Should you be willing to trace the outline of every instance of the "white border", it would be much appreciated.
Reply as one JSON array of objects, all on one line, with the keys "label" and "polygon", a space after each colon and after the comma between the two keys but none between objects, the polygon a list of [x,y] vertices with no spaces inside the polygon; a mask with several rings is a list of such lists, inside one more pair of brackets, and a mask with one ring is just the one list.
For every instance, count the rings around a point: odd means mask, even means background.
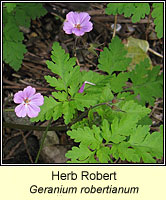
[{"label": "white border", "polygon": [[[2,59],[1,60],[1,166],[125,166],[123,167],[128,166],[165,166],[165,128],[164,131],[164,139],[163,137],[164,143],[164,152],[163,157],[164,155],[164,163],[162,164],[3,164],[2,161],[3,156],[2,153],[2,131],[3,133],[2,122],[3,117],[2,114],[2,75],[2,63],[3,63]],[[164,3],[164,25],[163,29],[164,31],[163,42],[164,40],[164,64],[163,62],[164,75],[163,80],[164,78],[164,96],[163,100],[164,106],[164,115],[165,113],[165,1],[125,1],[127,3],[137,2],[144,3]],[[2,3],[7,3],[5,2],[12,3],[16,2],[21,3],[21,2],[23,3],[25,2],[30,3],[34,2],[38,3],[56,2],[58,3],[63,2],[67,3],[72,2],[77,2],[75,1],[1,1],[1,42],[2,40],[2,32],[3,34],[2,27],[3,27],[2,22],[2,12],[3,10]],[[79,3],[84,2],[93,3],[112,3],[123,2],[124,4],[124,1],[77,1]],[[2,42],[1,43],[1,58],[2,58]],[[165,114],[164,116],[164,129],[165,127]]]}]

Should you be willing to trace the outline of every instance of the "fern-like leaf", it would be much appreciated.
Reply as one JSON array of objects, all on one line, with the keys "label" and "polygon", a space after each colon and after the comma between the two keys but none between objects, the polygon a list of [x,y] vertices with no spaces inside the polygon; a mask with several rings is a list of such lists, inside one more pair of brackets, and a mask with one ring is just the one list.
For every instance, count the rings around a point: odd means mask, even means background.
[{"label": "fern-like leaf", "polygon": [[136,65],[135,70],[134,70],[130,73],[130,77],[133,83],[132,89],[134,90],[135,96],[139,95],[139,98],[135,98],[135,100],[136,100],[143,105],[145,105],[145,103],[150,103],[148,104],[153,105],[156,98],[162,97],[162,90],[163,78],[161,74],[159,77],[160,66],[155,66],[151,71],[149,61],[150,60],[146,59],[142,62],[139,63],[141,64]]},{"label": "fern-like leaf", "polygon": [[128,17],[132,16],[132,18],[131,18],[133,23],[135,23],[139,21],[140,21],[140,19],[145,17],[145,13],[147,16],[150,12],[150,8],[148,3],[109,3],[107,6],[106,11],[105,9],[106,14],[110,15],[112,14],[114,15],[119,14],[123,14],[123,12],[125,17]]},{"label": "fern-like leaf", "polygon": [[122,44],[120,39],[116,36],[117,37],[114,37],[109,45],[109,48],[107,48],[105,47],[103,52],[100,53],[99,62],[98,68],[101,70],[106,72],[111,75],[114,71],[125,71],[131,61],[131,59],[126,57],[127,53],[127,52],[125,49],[123,44]]},{"label": "fern-like leaf", "polygon": [[3,32],[3,60],[7,63],[16,71],[20,70],[21,65],[24,55],[27,51],[25,45],[22,44],[23,37],[23,33],[19,31],[19,26],[24,26],[29,27],[31,19],[35,19],[35,18],[40,16],[46,14],[46,10],[42,7],[42,4],[38,3],[5,3],[5,6],[3,10],[3,23],[4,27]]},{"label": "fern-like leaf", "polygon": [[[57,77],[45,76],[46,81],[50,84],[50,86],[55,88],[55,92],[51,92],[53,97],[49,97],[52,102],[52,105],[49,117],[53,117],[54,121],[60,117],[63,116],[65,124],[69,124],[73,118],[76,113],[76,110],[84,111],[86,108],[90,108],[90,106],[94,106],[96,104],[100,101],[100,91],[103,91],[106,85],[109,81],[110,77],[105,80],[104,76],[94,72],[81,72],[79,66],[75,66],[76,64],[76,58],[69,58],[69,54],[65,53],[64,48],[63,50],[57,41],[53,45],[52,56],[51,54],[52,61],[46,61],[48,67],[52,72],[56,74]],[[48,109],[46,106],[41,106],[41,111],[38,117],[33,120],[41,120],[48,119],[47,115]],[[96,85],[86,85],[83,93],[78,92],[80,88],[84,81],[89,81],[94,83]],[[48,101],[47,97],[45,101]]]},{"label": "fern-like leaf", "polygon": [[162,38],[163,36],[163,3],[153,3],[153,7],[152,16],[154,18],[155,30],[157,33],[158,38]]}]

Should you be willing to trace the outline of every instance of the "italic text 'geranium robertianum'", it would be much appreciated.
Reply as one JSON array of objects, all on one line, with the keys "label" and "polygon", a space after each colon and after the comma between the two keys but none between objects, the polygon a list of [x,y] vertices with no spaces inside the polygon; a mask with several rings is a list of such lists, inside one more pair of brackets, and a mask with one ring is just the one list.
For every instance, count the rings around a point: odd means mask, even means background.
[{"label": "italic text 'geranium robertianum'", "polygon": [[72,34],[72,33],[76,35],[76,36],[80,36],[84,35],[85,32],[90,32],[93,28],[93,24],[89,21],[90,19],[90,17],[88,13],[84,12],[79,12],[81,13],[75,12],[70,12],[66,15],[66,19],[64,23],[63,30],[64,30],[66,34]]},{"label": "italic text 'geranium robertianum'", "polygon": [[14,96],[14,102],[21,105],[18,105],[15,109],[16,115],[19,117],[25,117],[27,115],[31,118],[35,117],[39,114],[40,110],[40,108],[39,106],[43,105],[44,101],[44,100],[43,96],[39,93],[36,93],[36,89],[31,87],[32,86],[28,86],[22,91],[17,92]]}]

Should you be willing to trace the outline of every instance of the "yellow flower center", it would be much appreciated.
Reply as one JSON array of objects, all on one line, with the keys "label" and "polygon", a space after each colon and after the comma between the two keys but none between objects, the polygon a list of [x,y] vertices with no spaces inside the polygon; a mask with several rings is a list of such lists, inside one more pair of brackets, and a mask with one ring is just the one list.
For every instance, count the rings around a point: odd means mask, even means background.
[{"label": "yellow flower center", "polygon": [[75,28],[77,28],[79,30],[82,28],[80,24],[75,24]]},{"label": "yellow flower center", "polygon": [[27,105],[30,101],[30,99],[29,101],[27,97],[25,100],[24,98],[24,101]]}]

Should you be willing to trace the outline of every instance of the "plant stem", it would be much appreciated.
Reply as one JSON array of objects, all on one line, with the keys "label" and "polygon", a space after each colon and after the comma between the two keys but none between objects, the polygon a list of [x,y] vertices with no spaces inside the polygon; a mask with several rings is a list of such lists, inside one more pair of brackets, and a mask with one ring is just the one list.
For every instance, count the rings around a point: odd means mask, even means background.
[{"label": "plant stem", "polygon": [[148,51],[161,58],[163,58],[163,55],[162,55],[150,48],[149,47]]},{"label": "plant stem", "polygon": [[35,161],[35,165],[37,163],[42,149],[44,144],[45,139],[47,135],[47,133],[52,121],[52,118],[51,118],[48,125],[47,126],[42,138],[42,139],[39,150],[36,157]]},{"label": "plant stem", "polygon": [[117,13],[115,16],[114,27],[113,36],[112,37],[114,38],[116,34],[116,30],[117,22]]},{"label": "plant stem", "polygon": [[[15,129],[28,130],[32,130],[43,131],[48,127],[44,127],[31,125],[15,124],[11,123],[3,122],[3,127],[6,127]],[[67,131],[68,127],[65,125],[61,126],[53,126],[48,129],[48,131]]]},{"label": "plant stem", "polygon": [[15,109],[13,108],[8,108],[4,109],[4,112],[14,112]]},{"label": "plant stem", "polygon": [[73,120],[74,121],[70,123],[69,127],[71,127],[71,126],[79,121],[85,117],[88,113],[90,109],[93,109],[97,107],[102,105],[106,105],[110,107],[112,106],[108,105],[111,103],[109,102],[103,102],[105,103],[100,103],[95,105],[84,112],[77,118]]}]

